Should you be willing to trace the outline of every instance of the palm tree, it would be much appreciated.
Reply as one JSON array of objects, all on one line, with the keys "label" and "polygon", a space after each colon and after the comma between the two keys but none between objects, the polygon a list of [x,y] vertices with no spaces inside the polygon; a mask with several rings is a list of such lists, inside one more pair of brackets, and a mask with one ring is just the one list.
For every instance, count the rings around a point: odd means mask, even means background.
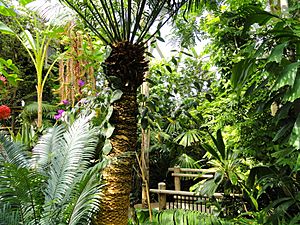
[{"label": "palm tree", "polygon": [[0,224],[31,224],[35,225],[44,224],[90,224],[93,213],[99,209],[99,203],[100,197],[99,193],[102,186],[99,171],[103,163],[92,164],[91,161],[95,156],[95,150],[98,143],[97,130],[90,127],[88,119],[82,117],[74,122],[70,127],[66,128],[62,125],[54,127],[40,139],[37,145],[33,149],[32,153],[25,151],[21,144],[13,142],[6,136],[0,133]]},{"label": "palm tree", "polygon": [[[101,0],[97,1],[89,0],[61,0],[73,9],[88,27],[107,45],[111,47],[111,51],[104,64],[105,73],[111,87],[122,91],[122,96],[112,104],[113,112],[109,122],[114,126],[114,131],[109,139],[111,148],[107,156],[111,163],[103,170],[103,179],[107,184],[103,190],[102,207],[100,214],[96,216],[95,224],[112,224],[125,225],[128,221],[129,195],[130,197],[132,174],[132,166],[134,159],[134,151],[136,150],[137,134],[137,120],[138,108],[136,96],[138,87],[144,82],[144,75],[148,68],[148,62],[145,56],[145,52],[147,48],[147,43],[155,37],[162,26],[168,22],[171,17],[175,15],[184,4],[188,3],[187,9],[199,4],[200,0],[109,0]],[[154,28],[154,31],[150,34],[149,30]]]}]

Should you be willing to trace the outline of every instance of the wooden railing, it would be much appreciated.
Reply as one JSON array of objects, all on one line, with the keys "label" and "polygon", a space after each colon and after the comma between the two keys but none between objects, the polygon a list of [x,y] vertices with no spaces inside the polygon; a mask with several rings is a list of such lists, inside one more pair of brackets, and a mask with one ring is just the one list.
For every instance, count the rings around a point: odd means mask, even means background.
[{"label": "wooden railing", "polygon": [[[166,183],[162,182],[158,184],[158,189],[150,189],[150,192],[158,194],[159,210],[163,210],[167,208],[179,208],[191,210],[195,210],[203,212],[211,213],[214,207],[211,203],[213,198],[216,201],[221,201],[225,193],[216,193],[212,196],[203,196],[198,193],[185,191],[181,191],[181,184],[180,177],[190,177],[202,179],[207,178],[213,178],[215,171],[210,169],[192,169],[186,168],[174,167],[167,169],[172,172],[172,176],[174,177],[175,190],[166,190]],[[234,197],[240,198],[242,196],[239,194],[232,194],[229,196]],[[206,174],[200,174],[204,172]]]},{"label": "wooden railing", "polygon": [[200,179],[213,178],[214,174],[215,171],[211,169],[197,169],[185,168],[181,168],[178,166],[173,167],[175,168],[170,168],[167,170],[174,173],[170,174],[174,177],[174,182],[176,192],[181,190],[181,177],[199,178]]}]

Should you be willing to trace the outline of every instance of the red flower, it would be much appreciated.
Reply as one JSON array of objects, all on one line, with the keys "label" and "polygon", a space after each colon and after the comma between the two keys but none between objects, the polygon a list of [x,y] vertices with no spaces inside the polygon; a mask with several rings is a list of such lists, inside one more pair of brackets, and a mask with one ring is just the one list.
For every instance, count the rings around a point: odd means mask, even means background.
[{"label": "red flower", "polygon": [[0,120],[3,119],[8,119],[10,116],[11,110],[8,106],[4,105],[1,105],[0,108]]}]

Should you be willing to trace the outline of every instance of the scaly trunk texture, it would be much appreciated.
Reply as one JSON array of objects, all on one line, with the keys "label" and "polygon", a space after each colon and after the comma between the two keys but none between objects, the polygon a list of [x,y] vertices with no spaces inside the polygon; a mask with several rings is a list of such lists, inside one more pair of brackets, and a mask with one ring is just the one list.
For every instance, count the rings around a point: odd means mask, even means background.
[{"label": "scaly trunk texture", "polygon": [[97,218],[96,223],[98,225],[128,225],[128,208],[130,204],[130,197],[132,178],[132,174],[133,154],[136,148],[137,134],[137,119],[136,121],[137,110],[136,93],[123,93],[122,98],[113,104],[114,110],[111,121],[115,126],[114,134],[110,139],[112,146],[112,153],[108,156],[113,162],[103,170],[103,179],[106,185],[103,190],[103,193],[100,213]]},{"label": "scaly trunk texture", "polygon": [[108,78],[118,78],[115,82],[111,81],[112,87],[120,89],[123,93],[122,97],[113,104],[113,113],[110,122],[115,128],[110,140],[112,145],[112,149],[108,156],[111,162],[103,171],[103,180],[105,184],[103,191],[100,211],[94,220],[94,224],[99,225],[128,225],[128,212],[130,204],[130,196],[132,180],[132,168],[136,149],[137,135],[137,116],[138,112],[137,95],[137,89],[142,83],[144,79],[144,74],[148,67],[148,63],[145,59],[144,54],[146,48],[142,45],[137,45],[126,42],[120,42],[112,47],[110,55],[105,62],[105,71]]}]

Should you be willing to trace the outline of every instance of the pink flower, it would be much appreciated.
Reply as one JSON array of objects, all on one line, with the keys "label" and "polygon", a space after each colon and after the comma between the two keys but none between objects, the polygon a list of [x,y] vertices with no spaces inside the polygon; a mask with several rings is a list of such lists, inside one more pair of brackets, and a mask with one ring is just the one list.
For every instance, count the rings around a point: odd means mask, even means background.
[{"label": "pink flower", "polygon": [[0,119],[7,119],[9,118],[11,113],[11,109],[7,106],[5,105],[1,105],[0,108]]},{"label": "pink flower", "polygon": [[54,114],[54,119],[57,120],[61,118],[62,116],[62,114],[56,114],[55,116]]},{"label": "pink flower", "polygon": [[79,79],[78,82],[79,87],[81,87],[85,85],[85,82],[83,80]]},{"label": "pink flower", "polygon": [[62,103],[65,105],[69,105],[69,101],[67,100],[62,100]]},{"label": "pink flower", "polygon": [[0,84],[2,82],[5,84],[7,83],[7,79],[5,77],[1,75],[0,78],[0,82],[1,80]]},{"label": "pink flower", "polygon": [[61,109],[62,110],[58,110],[58,114],[54,115],[54,119],[58,120],[59,119],[63,116],[62,115],[65,111]]}]

